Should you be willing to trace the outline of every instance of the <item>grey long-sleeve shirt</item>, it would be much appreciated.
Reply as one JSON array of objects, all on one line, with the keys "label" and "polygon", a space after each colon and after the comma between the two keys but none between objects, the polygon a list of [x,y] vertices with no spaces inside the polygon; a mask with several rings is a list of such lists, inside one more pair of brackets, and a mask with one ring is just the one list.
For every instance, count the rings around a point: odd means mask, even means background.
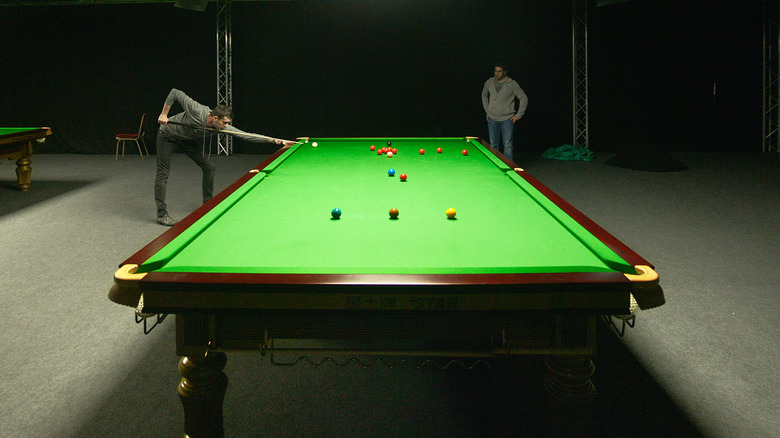
[{"label": "grey long-sleeve shirt", "polygon": [[[169,121],[194,126],[206,127],[206,121],[211,109],[208,107],[199,103],[181,91],[174,88],[170,92],[165,101],[165,105],[173,107],[174,103],[178,103],[185,111],[169,117]],[[205,138],[204,131],[186,126],[169,124],[160,126],[161,132],[176,140],[194,140],[201,141]],[[273,138],[265,136],[255,137],[261,134],[241,135],[247,133],[231,125],[228,125],[222,130],[237,134],[233,136],[252,142],[259,143],[269,143],[273,142]]]},{"label": "grey long-sleeve shirt", "polygon": [[[491,78],[486,81],[483,87],[482,94],[482,99],[483,107],[488,117],[495,121],[503,121],[509,119],[514,116],[521,118],[525,113],[528,103],[528,98],[517,82],[507,76],[501,87],[500,91],[496,91],[495,78]],[[518,102],[518,107],[515,111],[515,98]]]}]

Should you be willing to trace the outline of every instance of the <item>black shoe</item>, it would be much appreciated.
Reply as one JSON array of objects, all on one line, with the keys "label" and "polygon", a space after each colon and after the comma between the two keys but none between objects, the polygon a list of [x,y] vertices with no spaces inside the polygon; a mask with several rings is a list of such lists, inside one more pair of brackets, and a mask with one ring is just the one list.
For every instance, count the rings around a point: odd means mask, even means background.
[{"label": "black shoe", "polygon": [[167,226],[172,226],[174,225],[178,222],[174,220],[167,214],[164,214],[166,215],[157,218],[157,223]]}]

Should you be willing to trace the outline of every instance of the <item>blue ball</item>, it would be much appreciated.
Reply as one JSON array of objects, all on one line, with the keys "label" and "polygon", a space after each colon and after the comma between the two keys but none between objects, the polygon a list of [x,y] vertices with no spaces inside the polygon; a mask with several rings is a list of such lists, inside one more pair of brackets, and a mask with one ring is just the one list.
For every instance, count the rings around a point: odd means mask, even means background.
[{"label": "blue ball", "polygon": [[334,208],[331,213],[333,218],[335,219],[339,219],[341,215],[341,210],[338,208]]},{"label": "blue ball", "polygon": [[388,175],[390,176],[394,176],[395,172],[395,170],[391,168],[391,169],[388,170]]}]

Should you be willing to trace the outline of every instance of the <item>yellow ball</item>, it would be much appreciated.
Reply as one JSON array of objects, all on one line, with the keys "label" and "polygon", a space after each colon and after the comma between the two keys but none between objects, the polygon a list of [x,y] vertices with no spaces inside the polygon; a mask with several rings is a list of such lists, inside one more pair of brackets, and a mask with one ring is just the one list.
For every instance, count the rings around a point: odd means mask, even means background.
[{"label": "yellow ball", "polygon": [[454,208],[450,208],[446,210],[446,215],[449,219],[453,219],[454,218],[456,214],[456,210]]}]

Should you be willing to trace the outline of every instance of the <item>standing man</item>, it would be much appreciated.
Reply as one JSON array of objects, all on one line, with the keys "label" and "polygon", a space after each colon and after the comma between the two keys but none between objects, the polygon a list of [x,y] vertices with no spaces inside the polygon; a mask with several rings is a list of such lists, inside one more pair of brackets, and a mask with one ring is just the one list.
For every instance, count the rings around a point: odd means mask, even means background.
[{"label": "standing man", "polygon": [[[216,166],[207,160],[204,155],[207,130],[227,131],[238,137],[252,142],[282,144],[286,147],[292,146],[295,142],[244,132],[230,125],[233,118],[232,108],[222,105],[210,109],[192,99],[180,90],[172,89],[166,99],[158,121],[161,125],[157,137],[157,170],[155,182],[155,198],[157,206],[157,223],[171,227],[177,223],[168,214],[165,202],[171,157],[174,152],[181,151],[193,160],[203,171],[202,190],[204,203],[212,198],[214,189],[214,178]],[[185,110],[168,119],[169,111],[176,102]],[[208,132],[209,142],[214,133]]]},{"label": "standing man", "polygon": [[503,144],[503,154],[513,161],[513,145],[514,125],[524,114],[527,108],[528,100],[526,95],[517,82],[507,76],[508,71],[504,64],[497,63],[494,68],[494,77],[487,80],[483,86],[482,95],[482,102],[488,124],[490,142],[491,146],[499,150]]}]

